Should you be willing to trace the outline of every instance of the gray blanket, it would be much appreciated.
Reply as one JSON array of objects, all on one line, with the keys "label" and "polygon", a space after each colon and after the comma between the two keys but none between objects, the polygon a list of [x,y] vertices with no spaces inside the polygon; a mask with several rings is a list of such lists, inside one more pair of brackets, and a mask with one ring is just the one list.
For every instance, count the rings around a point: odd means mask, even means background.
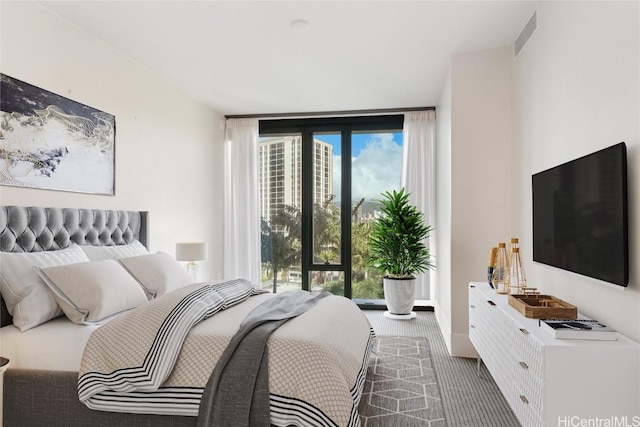
[{"label": "gray blanket", "polygon": [[316,295],[305,291],[290,291],[279,294],[259,305],[245,318],[218,362],[206,386],[200,405],[198,419],[198,427],[233,426],[270,427],[270,411],[268,373],[268,359],[266,344],[269,337],[276,329],[288,320],[309,310],[321,299],[331,294],[324,291]]}]

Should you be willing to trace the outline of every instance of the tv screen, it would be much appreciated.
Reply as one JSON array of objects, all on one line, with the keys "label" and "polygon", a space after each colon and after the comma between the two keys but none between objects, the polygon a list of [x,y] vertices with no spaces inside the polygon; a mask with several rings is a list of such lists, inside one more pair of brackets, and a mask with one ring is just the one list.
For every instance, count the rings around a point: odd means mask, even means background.
[{"label": "tv screen", "polygon": [[625,287],[628,285],[628,240],[626,146],[623,142],[536,174],[532,175],[533,213],[533,260],[545,264]]}]

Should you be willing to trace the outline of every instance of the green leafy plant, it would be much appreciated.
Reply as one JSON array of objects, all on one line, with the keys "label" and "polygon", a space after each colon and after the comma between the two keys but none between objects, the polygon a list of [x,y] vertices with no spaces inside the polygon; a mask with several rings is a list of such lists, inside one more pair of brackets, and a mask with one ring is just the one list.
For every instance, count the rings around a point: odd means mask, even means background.
[{"label": "green leafy plant", "polygon": [[425,224],[423,213],[409,202],[409,195],[403,187],[400,191],[382,192],[383,199],[378,200],[381,204],[381,216],[373,220],[369,243],[370,253],[368,263],[384,272],[387,278],[404,279],[413,278],[418,274],[435,267],[432,263],[429,249],[425,245],[424,241],[432,230],[430,226]]}]

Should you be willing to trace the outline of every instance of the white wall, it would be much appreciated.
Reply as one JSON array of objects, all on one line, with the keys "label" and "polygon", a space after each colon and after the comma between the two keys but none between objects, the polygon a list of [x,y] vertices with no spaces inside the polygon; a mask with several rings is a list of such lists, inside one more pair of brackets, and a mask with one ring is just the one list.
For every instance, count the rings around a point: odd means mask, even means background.
[{"label": "white wall", "polygon": [[435,314],[447,347],[451,352],[451,326],[452,322],[451,305],[451,271],[452,267],[451,254],[451,153],[451,130],[452,126],[451,107],[451,73],[449,72],[436,109],[436,211],[435,222],[433,223],[436,245],[434,253],[436,267],[434,284]]},{"label": "white wall", "polygon": [[1,18],[0,72],[116,116],[116,196],[104,196],[0,186],[0,204],[7,205],[100,208],[150,211],[150,250],[175,254],[175,242],[184,240],[207,241],[209,245],[209,260],[201,264],[200,279],[214,278],[222,272],[223,196],[223,164],[221,155],[223,144],[222,116],[186,95],[86,33],[32,2],[1,2]]},{"label": "white wall", "polygon": [[443,225],[445,229],[438,231],[438,244],[443,251],[439,251],[438,269],[444,268],[437,282],[439,295],[436,305],[437,316],[450,352],[459,356],[475,356],[475,351],[468,338],[468,282],[485,280],[489,250],[500,241],[509,241],[511,221],[510,207],[511,203],[510,167],[511,151],[511,95],[512,56],[510,47],[452,55],[449,81],[445,87],[438,107],[437,175],[437,203],[444,202],[445,206],[438,206],[438,222],[436,229]]},{"label": "white wall", "polygon": [[[583,314],[605,322],[636,341],[640,341],[640,225],[640,59],[640,14],[638,2],[540,2],[538,8],[538,28],[515,61],[514,74],[513,167],[512,171],[513,191],[512,217],[515,234],[519,235],[525,258],[529,284],[574,304]],[[626,291],[588,278],[532,262],[531,190],[530,175],[616,143],[626,141],[628,152],[630,283]]]}]

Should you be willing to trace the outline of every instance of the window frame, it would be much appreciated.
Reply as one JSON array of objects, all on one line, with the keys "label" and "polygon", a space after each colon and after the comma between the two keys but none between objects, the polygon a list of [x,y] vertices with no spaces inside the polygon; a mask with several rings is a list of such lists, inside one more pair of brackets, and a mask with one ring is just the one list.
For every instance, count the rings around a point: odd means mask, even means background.
[{"label": "window frame", "polygon": [[[352,161],[341,161],[341,245],[340,249],[341,259],[340,264],[319,264],[313,262],[313,216],[314,200],[313,196],[315,178],[314,169],[314,148],[313,137],[314,133],[341,133],[341,155],[343,159],[352,159],[351,135],[355,132],[403,132],[404,114],[389,114],[383,115],[310,118],[278,119],[260,119],[259,124],[259,137],[298,134],[302,137],[302,192],[301,239],[302,243],[301,266],[302,290],[310,290],[310,271],[342,271],[344,276],[344,296],[352,300],[352,285],[351,281],[352,271],[351,207]],[[367,308],[372,306],[368,303]]]}]

